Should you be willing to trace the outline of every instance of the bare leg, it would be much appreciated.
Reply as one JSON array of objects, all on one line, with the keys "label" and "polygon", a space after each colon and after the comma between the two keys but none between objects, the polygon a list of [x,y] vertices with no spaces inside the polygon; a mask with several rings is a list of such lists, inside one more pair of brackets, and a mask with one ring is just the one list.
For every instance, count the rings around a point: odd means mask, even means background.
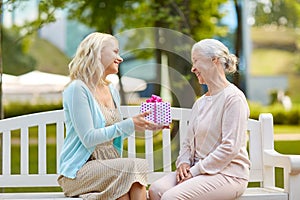
[{"label": "bare leg", "polygon": [[130,200],[129,195],[127,192],[126,194],[118,198],[117,200]]},{"label": "bare leg", "polygon": [[134,182],[129,192],[130,198],[130,200],[146,200],[146,187],[137,182]]}]

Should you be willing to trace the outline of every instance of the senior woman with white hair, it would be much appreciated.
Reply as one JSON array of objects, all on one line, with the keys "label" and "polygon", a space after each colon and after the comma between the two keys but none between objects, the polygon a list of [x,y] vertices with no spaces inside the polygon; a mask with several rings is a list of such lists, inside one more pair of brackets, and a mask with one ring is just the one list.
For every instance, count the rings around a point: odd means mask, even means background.
[{"label": "senior woman with white hair", "polygon": [[62,188],[65,195],[69,197],[78,196],[84,199],[93,199],[146,200],[147,173],[148,167],[145,159],[131,158],[121,158],[123,143],[123,139],[131,135],[134,131],[155,130],[163,127],[148,121],[143,118],[149,114],[149,112],[143,113],[123,121],[120,110],[120,98],[118,92],[106,78],[107,75],[117,73],[120,64],[123,60],[119,54],[119,48],[117,39],[111,35],[102,33],[95,32],[90,34],[80,43],[75,56],[70,63],[69,67],[71,82],[68,84],[63,93],[63,107],[65,115],[66,135],[60,158],[60,164],[58,182]]},{"label": "senior woman with white hair", "polygon": [[192,48],[192,61],[193,65],[191,71],[197,76],[199,83],[207,85],[208,91],[195,102],[193,106],[187,135],[180,150],[179,155],[176,161],[176,171],[169,174],[153,183],[149,188],[150,200],[188,199],[203,200],[228,200],[235,199],[244,193],[248,183],[250,162],[246,148],[246,134],[247,120],[250,113],[248,105],[245,97],[241,90],[227,80],[226,72],[236,72],[237,57],[229,52],[228,48],[224,44],[217,40],[213,39],[205,39],[196,43]]}]

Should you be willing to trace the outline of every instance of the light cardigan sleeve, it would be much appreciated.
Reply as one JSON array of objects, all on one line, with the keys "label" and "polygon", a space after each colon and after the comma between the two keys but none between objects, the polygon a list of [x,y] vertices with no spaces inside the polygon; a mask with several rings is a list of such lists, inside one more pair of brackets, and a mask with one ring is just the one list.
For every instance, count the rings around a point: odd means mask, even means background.
[{"label": "light cardigan sleeve", "polygon": [[232,95],[225,103],[224,112],[222,116],[222,139],[220,145],[212,152],[208,156],[201,160],[192,167],[190,169],[191,174],[194,176],[201,174],[214,174],[218,173],[228,166],[240,152],[240,150],[244,144],[244,140],[247,123],[247,119],[249,114],[248,106],[245,104],[245,100],[241,96],[237,95]]},{"label": "light cardigan sleeve", "polygon": [[64,98],[67,105],[68,113],[69,111],[70,121],[73,123],[75,132],[77,132],[80,139],[82,143],[87,149],[95,147],[98,144],[106,142],[120,136],[126,137],[134,132],[134,125],[132,119],[130,118],[127,119],[110,126],[104,127],[105,121],[91,94],[85,85],[81,81],[77,81],[71,86],[70,86],[68,91]]}]

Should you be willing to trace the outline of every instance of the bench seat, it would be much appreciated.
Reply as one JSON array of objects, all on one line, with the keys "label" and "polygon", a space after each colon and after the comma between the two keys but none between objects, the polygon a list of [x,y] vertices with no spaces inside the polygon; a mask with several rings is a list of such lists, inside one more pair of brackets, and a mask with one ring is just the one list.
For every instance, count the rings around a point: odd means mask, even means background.
[{"label": "bench seat", "polygon": [[29,199],[32,200],[55,200],[81,200],[81,198],[66,198],[63,193],[64,192],[32,192],[28,193],[10,193],[0,194],[0,199],[3,200],[12,200],[10,199],[19,200]]}]

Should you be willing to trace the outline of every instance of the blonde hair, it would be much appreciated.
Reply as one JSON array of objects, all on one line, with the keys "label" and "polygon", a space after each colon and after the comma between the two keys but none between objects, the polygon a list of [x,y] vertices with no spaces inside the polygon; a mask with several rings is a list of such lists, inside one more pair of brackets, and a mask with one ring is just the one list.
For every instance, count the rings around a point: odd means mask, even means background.
[{"label": "blonde hair", "polygon": [[203,55],[208,57],[212,59],[214,58],[218,58],[222,64],[223,68],[226,73],[233,73],[237,71],[238,58],[233,54],[231,54],[226,46],[221,42],[215,39],[205,39],[200,41],[193,45],[192,50],[193,51],[197,51]]},{"label": "blonde hair", "polygon": [[83,40],[78,47],[76,53],[74,57],[71,61],[68,66],[69,67],[70,79],[73,80],[78,79],[83,81],[86,85],[92,89],[94,89],[100,84],[104,84],[107,82],[102,78],[105,70],[104,66],[101,61],[101,52],[104,46],[104,42],[111,39],[116,39],[115,37],[109,34],[95,32],[90,34],[85,38]]}]

